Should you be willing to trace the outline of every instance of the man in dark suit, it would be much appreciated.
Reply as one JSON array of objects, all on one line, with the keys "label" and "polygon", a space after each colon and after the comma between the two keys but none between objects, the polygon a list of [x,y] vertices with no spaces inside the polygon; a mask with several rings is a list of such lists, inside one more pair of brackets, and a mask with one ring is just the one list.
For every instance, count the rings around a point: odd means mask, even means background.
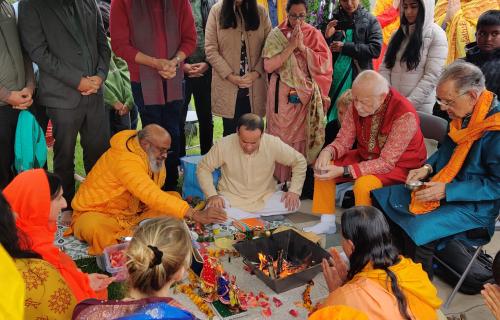
[{"label": "man in dark suit", "polygon": [[23,46],[31,58],[40,68],[39,88],[37,94],[38,102],[47,108],[47,113],[52,122],[55,140],[54,153],[54,170],[62,179],[65,198],[69,206],[75,193],[74,174],[74,155],[77,135],[80,134],[85,169],[88,173],[92,167],[109,145],[109,123],[103,99],[102,83],[106,78],[109,66],[110,52],[100,13],[94,0],[21,0],[19,6],[19,18],[18,23]]}]

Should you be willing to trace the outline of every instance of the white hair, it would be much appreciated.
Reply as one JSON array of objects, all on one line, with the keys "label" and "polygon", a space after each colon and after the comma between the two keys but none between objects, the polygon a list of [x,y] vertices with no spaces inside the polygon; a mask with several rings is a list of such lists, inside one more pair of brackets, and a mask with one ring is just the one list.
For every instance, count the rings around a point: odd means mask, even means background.
[{"label": "white hair", "polygon": [[451,64],[446,67],[442,73],[437,85],[439,86],[448,81],[454,81],[455,87],[458,92],[464,93],[471,90],[477,92],[478,94],[485,90],[485,79],[484,75],[481,70],[476,66],[470,63],[466,62],[462,60],[457,60]]},{"label": "white hair", "polygon": [[352,85],[353,87],[360,85],[364,87],[370,87],[372,90],[374,95],[379,95],[386,94],[390,91],[390,86],[387,80],[383,76],[376,72],[372,70],[365,70],[358,74]]}]

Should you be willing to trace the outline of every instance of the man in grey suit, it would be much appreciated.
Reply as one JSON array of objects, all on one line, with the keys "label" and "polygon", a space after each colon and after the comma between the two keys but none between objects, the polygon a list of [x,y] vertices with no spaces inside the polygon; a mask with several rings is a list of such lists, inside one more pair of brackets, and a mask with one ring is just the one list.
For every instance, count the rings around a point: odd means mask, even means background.
[{"label": "man in grey suit", "polygon": [[55,140],[54,151],[54,171],[62,178],[64,195],[69,207],[75,192],[74,171],[74,155],[77,135],[80,134],[85,169],[87,173],[109,146],[109,123],[104,105],[102,86],[108,72],[110,53],[100,13],[94,0],[21,0],[19,6],[19,15],[18,22],[22,43],[31,58],[40,68],[39,88],[37,94],[38,102],[47,108],[47,113],[52,122]]}]

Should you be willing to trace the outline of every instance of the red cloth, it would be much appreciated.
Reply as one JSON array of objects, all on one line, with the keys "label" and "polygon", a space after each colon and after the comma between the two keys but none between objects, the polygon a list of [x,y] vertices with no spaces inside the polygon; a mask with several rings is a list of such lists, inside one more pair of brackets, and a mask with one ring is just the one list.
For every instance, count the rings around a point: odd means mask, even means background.
[{"label": "red cloth", "polygon": [[395,21],[399,16],[399,10],[395,8],[392,5],[376,17],[382,28],[383,28]]},{"label": "red cloth", "polygon": [[18,229],[26,235],[31,243],[22,244],[23,248],[31,250],[41,255],[44,260],[50,263],[59,271],[74,294],[78,302],[88,298],[97,298],[102,295],[99,295],[90,288],[88,275],[80,271],[72,259],[53,244],[56,230],[56,223],[49,224],[50,206],[50,192],[48,179],[43,169],[35,169],[22,172],[4,189],[3,193],[10,205],[12,209],[17,215],[16,224]]},{"label": "red cloth", "polygon": [[[332,80],[332,75],[333,71],[331,61],[332,61],[331,54],[327,44],[324,39],[323,35],[316,28],[304,22],[301,26],[301,30],[303,34],[304,45],[313,52],[306,55],[308,69],[313,81],[319,86],[322,96],[328,96]],[[293,29],[288,26],[288,21],[286,20],[278,26],[286,38],[288,33],[292,33]],[[299,90],[302,88],[294,88]]]},{"label": "red cloth", "polygon": [[[382,28],[383,29],[388,25],[392,23],[398,19],[400,15],[399,10],[395,8],[391,5],[387,9],[377,16],[376,17]],[[382,42],[382,47],[381,52],[379,58],[375,59],[373,59],[374,69],[374,70],[378,71],[380,66],[383,62],[388,45],[389,44],[383,43]]]},{"label": "red cloth", "polygon": [[[341,156],[333,162],[339,166],[351,165],[355,177],[361,176],[360,163],[370,161],[379,158],[395,122],[406,115],[413,114],[419,128],[419,119],[413,106],[409,101],[395,90],[392,87],[385,101],[386,107],[374,115],[366,117],[360,117],[354,107],[351,108],[354,123],[357,145],[357,149],[349,151],[345,153],[340,153],[336,146],[336,142],[339,137],[328,147],[333,149],[335,155]],[[420,129],[418,128],[409,142],[406,148],[399,157],[389,172],[381,174],[374,174],[382,181],[383,185],[387,185],[405,181],[407,174],[410,169],[418,168],[425,162],[427,154],[422,133]],[[381,123],[377,132],[373,134],[372,129],[375,119],[381,119]],[[370,150],[369,143],[371,135],[375,136],[373,148]],[[342,130],[349,129],[344,126],[339,135],[343,134]]]},{"label": "red cloth", "polygon": [[[136,82],[140,82],[139,67],[134,58],[141,49],[135,47],[132,42],[131,21],[131,6],[132,0],[113,0],[111,4],[110,21],[111,47],[114,53],[126,61],[129,68],[131,81]],[[173,0],[173,2],[178,19],[180,36],[180,42],[179,51],[184,52],[188,56],[192,54],[196,47],[196,39],[197,35],[191,7],[189,0]],[[157,49],[160,54],[157,58],[167,58],[167,41],[163,23],[164,15],[163,17],[162,2],[157,0],[150,0],[154,7],[154,24],[157,29]]]}]

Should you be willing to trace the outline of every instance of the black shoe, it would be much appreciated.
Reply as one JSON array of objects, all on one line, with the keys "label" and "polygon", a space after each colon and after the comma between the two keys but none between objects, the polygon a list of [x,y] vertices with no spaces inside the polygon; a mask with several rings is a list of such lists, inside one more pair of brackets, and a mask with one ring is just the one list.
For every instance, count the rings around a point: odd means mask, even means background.
[{"label": "black shoe", "polygon": [[355,201],[354,194],[352,190],[348,190],[350,191],[346,191],[342,202],[341,207],[347,209],[352,207],[355,205]]}]

